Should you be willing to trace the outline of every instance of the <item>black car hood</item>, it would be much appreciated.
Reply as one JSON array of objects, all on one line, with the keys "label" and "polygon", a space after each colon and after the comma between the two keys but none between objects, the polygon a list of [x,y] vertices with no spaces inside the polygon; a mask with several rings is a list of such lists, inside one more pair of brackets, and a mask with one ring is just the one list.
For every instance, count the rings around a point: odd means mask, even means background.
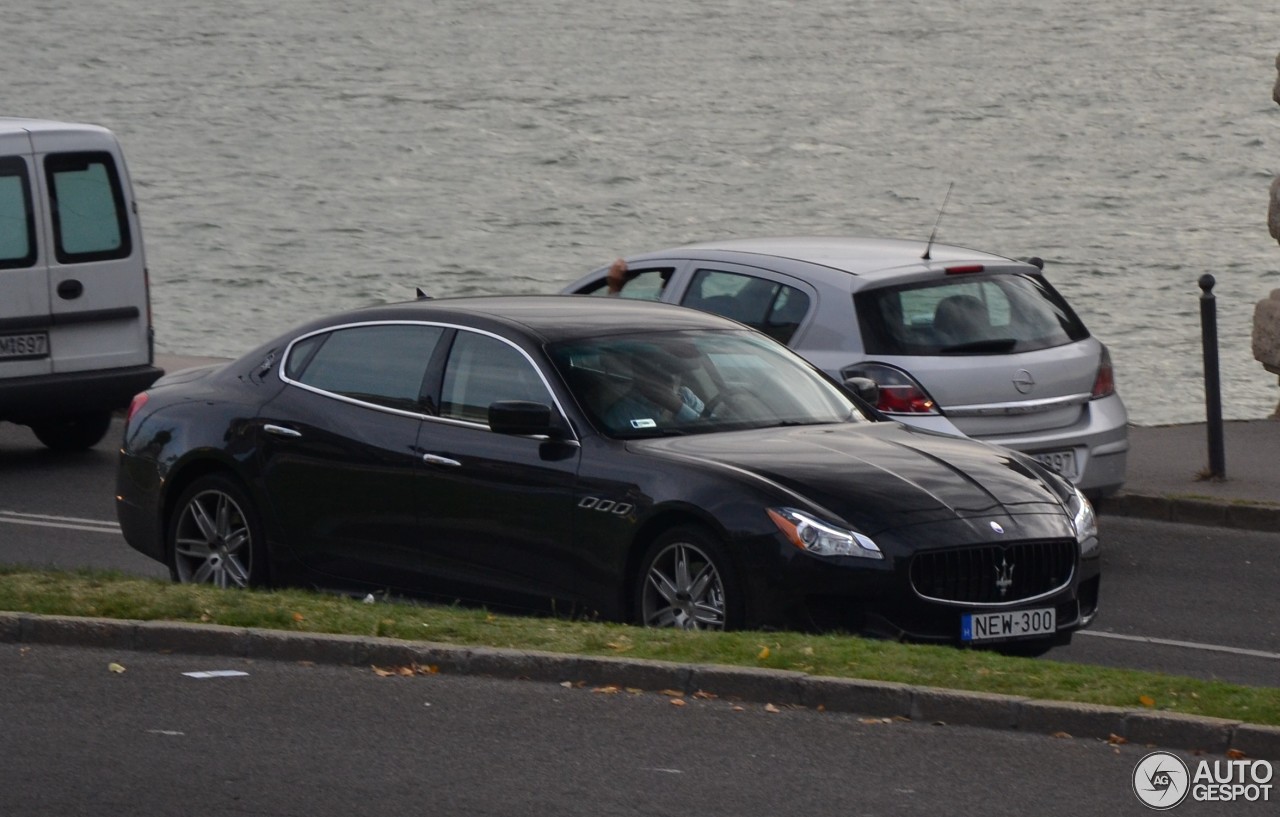
[{"label": "black car hood", "polygon": [[[912,525],[964,519],[1019,527],[1018,517],[1047,514],[1061,519],[1064,534],[1069,533],[1069,524],[1060,497],[1039,473],[1008,450],[979,442],[885,422],[859,425],[821,425],[659,438],[629,443],[633,451],[700,461],[708,467],[748,472],[780,485],[869,534]],[[1043,522],[1032,526],[1043,531]]]}]

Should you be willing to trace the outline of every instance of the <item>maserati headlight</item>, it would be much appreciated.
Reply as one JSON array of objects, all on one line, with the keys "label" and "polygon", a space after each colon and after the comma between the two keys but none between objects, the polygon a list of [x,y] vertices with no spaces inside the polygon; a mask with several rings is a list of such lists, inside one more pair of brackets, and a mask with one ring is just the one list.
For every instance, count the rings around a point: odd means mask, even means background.
[{"label": "maserati headlight", "polygon": [[798,548],[820,556],[835,556],[840,555],[883,560],[883,554],[873,540],[858,532],[837,527],[819,520],[804,512],[789,508],[771,508],[767,511],[770,518],[789,541]]},{"label": "maserati headlight", "polygon": [[1069,511],[1072,515],[1072,522],[1080,548],[1081,556],[1089,556],[1094,554],[1099,548],[1098,530],[1096,516],[1092,505],[1079,489],[1073,487],[1073,495],[1070,499],[1067,506]]}]

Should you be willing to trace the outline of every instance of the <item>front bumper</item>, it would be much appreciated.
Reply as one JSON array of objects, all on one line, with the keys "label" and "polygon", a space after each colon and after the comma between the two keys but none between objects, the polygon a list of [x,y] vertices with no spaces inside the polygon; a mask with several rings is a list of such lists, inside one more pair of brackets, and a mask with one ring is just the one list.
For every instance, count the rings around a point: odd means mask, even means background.
[{"label": "front bumper", "polygon": [[869,636],[916,642],[961,644],[961,619],[967,613],[1010,612],[1054,608],[1056,633],[1031,637],[1064,640],[1074,631],[1088,625],[1099,610],[1100,557],[1077,558],[1069,580],[1053,591],[1005,604],[973,604],[924,598],[914,589],[910,576],[911,554],[878,562],[854,559],[830,559],[812,556],[788,544],[781,547],[773,568],[757,575],[754,590],[764,600],[762,626],[847,631]]}]

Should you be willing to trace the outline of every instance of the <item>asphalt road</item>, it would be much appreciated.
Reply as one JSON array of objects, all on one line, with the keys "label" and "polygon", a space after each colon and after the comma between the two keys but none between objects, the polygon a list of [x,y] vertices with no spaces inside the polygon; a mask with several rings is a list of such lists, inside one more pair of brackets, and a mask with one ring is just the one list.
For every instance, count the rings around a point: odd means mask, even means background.
[{"label": "asphalt road", "polygon": [[[106,814],[293,815],[315,817],[385,814],[508,815],[697,815],[735,817],[758,815],[1059,815],[1148,813],[1131,791],[1134,768],[1148,749],[1099,741],[909,722],[873,722],[852,715],[691,698],[678,705],[660,693],[605,692],[546,683],[449,676],[380,677],[370,669],[52,647],[0,644],[0,814],[10,817]],[[1271,814],[1275,803],[1186,804],[1178,814]],[[199,679],[184,672],[235,671],[244,675]]]},{"label": "asphalt road", "polygon": [[[1141,669],[1255,685],[1276,686],[1280,681],[1280,570],[1280,533],[1261,533],[1103,516],[1104,566],[1101,613],[1093,628],[1078,635],[1071,646],[1051,651],[1049,659]],[[43,449],[25,428],[0,423],[0,562],[73,568],[83,566],[116,569],[133,574],[164,577],[168,570],[127,547],[115,526],[112,496],[118,427],[92,452],[59,456]]]}]

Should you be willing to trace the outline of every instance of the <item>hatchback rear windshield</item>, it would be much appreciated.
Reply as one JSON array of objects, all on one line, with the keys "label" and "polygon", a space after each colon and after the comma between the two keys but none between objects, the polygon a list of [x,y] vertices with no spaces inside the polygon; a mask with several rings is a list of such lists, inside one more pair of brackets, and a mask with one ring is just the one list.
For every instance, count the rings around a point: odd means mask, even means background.
[{"label": "hatchback rear windshield", "polygon": [[861,291],[854,298],[866,353],[880,355],[971,355],[1019,353],[1068,344],[1088,337],[1088,331],[1058,292],[1040,276],[1008,273],[998,274],[974,274],[911,285],[886,287]]}]

